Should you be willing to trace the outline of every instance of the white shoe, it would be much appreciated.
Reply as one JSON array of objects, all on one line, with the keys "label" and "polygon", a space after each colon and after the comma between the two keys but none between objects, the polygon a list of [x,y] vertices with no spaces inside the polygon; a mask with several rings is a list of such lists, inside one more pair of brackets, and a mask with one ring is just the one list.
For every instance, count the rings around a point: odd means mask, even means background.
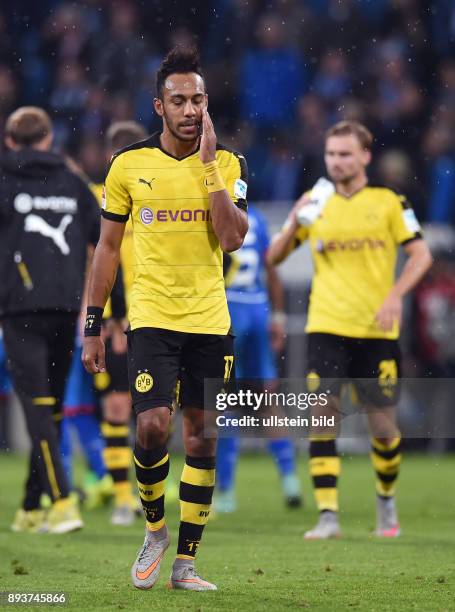
[{"label": "white shoe", "polygon": [[128,505],[122,505],[115,507],[112,513],[110,521],[112,525],[123,526],[129,526],[133,524],[135,520],[135,513],[133,509]]},{"label": "white shoe", "polygon": [[131,575],[133,584],[136,588],[145,589],[149,589],[154,586],[159,576],[161,562],[166,551],[170,543],[170,539],[166,529],[163,539],[157,540],[151,537],[151,533],[147,529],[144,544],[140,550],[131,570]]},{"label": "white shoe", "polygon": [[322,511],[317,524],[312,530],[307,531],[304,535],[304,540],[321,540],[341,537],[341,532],[338,520],[338,513],[331,511]]},{"label": "white shoe", "polygon": [[376,505],[377,513],[376,536],[386,538],[394,538],[400,536],[400,528],[398,520],[395,497],[383,497],[378,495]]}]

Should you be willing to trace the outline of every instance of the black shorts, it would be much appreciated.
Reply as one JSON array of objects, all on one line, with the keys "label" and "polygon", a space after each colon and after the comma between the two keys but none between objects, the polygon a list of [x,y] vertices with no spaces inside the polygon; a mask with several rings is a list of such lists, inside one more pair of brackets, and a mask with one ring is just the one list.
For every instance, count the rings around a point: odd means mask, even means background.
[{"label": "black shorts", "polygon": [[11,374],[14,386],[19,395],[31,398],[55,398],[55,411],[60,411],[66,384],[71,364],[77,317],[77,313],[55,312],[39,312],[5,317],[2,322],[8,369]]},{"label": "black shorts", "polygon": [[107,338],[105,345],[106,353],[105,352],[106,366],[106,372],[94,375],[94,386],[97,393],[102,397],[113,392],[129,392],[128,368],[127,361],[127,353],[115,353],[112,348],[111,338]]},{"label": "black shorts", "polygon": [[175,399],[175,391],[179,380],[179,403],[181,407],[204,408],[204,378],[228,379],[233,373],[233,334],[219,335],[186,333],[158,328],[140,328],[128,332],[128,369],[130,388],[134,408],[137,413],[156,407],[171,407]]},{"label": "black shorts", "polygon": [[313,378],[313,383],[319,379],[330,379],[330,392],[338,396],[340,394],[342,385],[348,379],[353,383],[360,403],[380,407],[390,406],[396,404],[399,398],[399,380],[401,372],[401,354],[399,345],[397,340],[378,339],[360,339],[324,333],[308,333],[308,356],[307,379]]}]

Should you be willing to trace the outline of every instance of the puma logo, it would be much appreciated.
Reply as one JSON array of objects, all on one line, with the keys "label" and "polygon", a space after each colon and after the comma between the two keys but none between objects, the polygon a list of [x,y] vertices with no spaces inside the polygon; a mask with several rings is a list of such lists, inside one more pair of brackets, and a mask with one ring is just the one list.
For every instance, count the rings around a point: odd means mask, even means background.
[{"label": "puma logo", "polygon": [[70,248],[65,239],[64,233],[73,220],[73,216],[69,214],[63,216],[58,227],[54,227],[50,225],[42,218],[34,214],[29,214],[25,219],[25,232],[37,232],[46,237],[51,238],[55,245],[59,248],[63,255],[68,255],[70,252]]},{"label": "puma logo", "polygon": [[154,178],[153,178],[149,181],[145,180],[147,179],[139,178],[138,181],[138,183],[141,183],[149,186],[150,190],[152,190],[152,182],[156,179]]}]

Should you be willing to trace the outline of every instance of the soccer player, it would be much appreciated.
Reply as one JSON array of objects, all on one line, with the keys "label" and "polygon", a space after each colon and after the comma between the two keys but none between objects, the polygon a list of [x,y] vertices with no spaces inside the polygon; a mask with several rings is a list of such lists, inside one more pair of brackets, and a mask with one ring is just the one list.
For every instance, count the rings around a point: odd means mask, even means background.
[{"label": "soccer player", "polygon": [[[236,336],[235,350],[236,368],[236,377],[250,381],[258,381],[259,386],[264,380],[269,384],[277,379],[277,371],[273,352],[283,351],[285,332],[284,297],[282,285],[275,268],[266,261],[266,254],[269,244],[269,236],[266,220],[256,207],[250,206],[248,211],[249,219],[249,229],[241,249],[234,254],[238,261],[233,275],[229,269],[227,276],[227,299],[233,330]],[[234,481],[239,449],[239,440],[237,436],[219,438],[217,452],[217,491],[215,499],[215,509],[220,512],[233,512],[236,508]],[[296,471],[294,446],[289,438],[270,439],[267,447],[274,458],[279,471],[285,502],[290,507],[298,507],[302,504],[300,486]]]},{"label": "soccer player", "polygon": [[[133,495],[131,483],[129,479],[129,471],[132,459],[129,438],[131,415],[131,398],[129,390],[126,349],[126,340],[123,321],[117,316],[111,317],[112,310],[109,303],[105,311],[104,339],[106,346],[106,372],[95,374],[95,386],[100,395],[103,414],[102,430],[106,445],[104,452],[105,462],[114,483],[114,508],[111,518],[112,524],[126,526],[131,524],[134,520],[137,507],[137,498]],[[133,121],[114,122],[108,129],[106,135],[106,152],[108,161],[119,150],[146,138],[147,133],[141,125]],[[120,252],[124,291],[126,304],[129,304],[134,272],[133,234],[131,217],[126,224]],[[92,188],[101,202],[103,186],[93,184]],[[110,299],[115,306],[115,293]]]},{"label": "soccer player", "polygon": [[[372,462],[376,473],[377,511],[376,535],[384,537],[397,537],[400,532],[395,500],[395,491],[401,458],[400,433],[396,425],[395,406],[399,392],[400,356],[398,340],[403,298],[420,280],[431,265],[431,255],[420,231],[420,227],[406,198],[385,187],[369,186],[366,171],[371,159],[372,135],[365,126],[353,121],[343,121],[333,126],[326,135],[325,160],[328,174],[336,190],[319,204],[318,213],[312,221],[311,209],[315,207],[311,194],[305,194],[297,201],[280,233],[274,237],[268,255],[271,263],[278,264],[305,240],[309,240],[315,267],[306,331],[308,335],[308,375],[314,386],[320,378],[373,379],[374,383],[366,384],[360,380],[353,381],[359,400],[366,408],[372,433]],[[310,465],[320,517],[317,526],[305,534],[306,539],[324,539],[339,536],[337,481],[340,471],[340,460],[337,454],[334,430],[328,435],[315,430],[310,439]],[[397,250],[401,244],[407,256],[407,261],[398,279],[394,281]],[[339,399],[335,399],[327,413],[320,406],[318,414],[338,413]],[[341,382],[331,390],[335,398],[340,392]]]},{"label": "soccer player", "polygon": [[[41,531],[47,529],[53,533],[62,533],[81,528],[83,524],[75,501],[70,497],[60,455],[58,429],[65,383],[70,365],[77,318],[80,310],[88,251],[97,241],[99,233],[99,210],[94,197],[83,181],[69,170],[61,157],[50,151],[52,140],[52,126],[49,116],[41,109],[34,107],[21,107],[9,116],[5,128],[7,152],[1,160],[2,181],[0,187],[0,309],[7,357],[14,387],[21,401],[32,446],[25,498],[12,526],[15,531]],[[49,494],[53,503],[46,521],[39,504],[42,492]]]},{"label": "soccer player", "polygon": [[157,94],[153,106],[163,121],[162,132],[122,150],[113,157],[106,178],[101,237],[96,250],[89,286],[86,331],[83,355],[85,366],[92,372],[105,371],[104,346],[100,336],[102,312],[114,280],[125,224],[131,216],[135,254],[134,277],[129,306],[128,363],[131,395],[138,420],[134,455],[139,491],[146,519],[146,536],[132,569],[132,582],[138,588],[152,588],[158,578],[161,561],[170,542],[164,515],[164,488],[169,469],[169,457],[166,446],[175,386],[180,379],[180,401],[183,411],[183,433],[186,456],[180,486],[181,518],[176,556],[169,584],[172,588],[203,591],[216,589],[215,585],[202,579],[195,571],[194,560],[210,510],[215,478],[215,439],[204,438],[204,378],[229,378],[233,364],[233,344],[223,278],[222,251],[238,250],[248,229],[246,198],[247,182],[245,158],[217,143],[213,125],[207,110],[208,99],[197,53],[193,48],[176,47],[166,56],[157,74]]}]

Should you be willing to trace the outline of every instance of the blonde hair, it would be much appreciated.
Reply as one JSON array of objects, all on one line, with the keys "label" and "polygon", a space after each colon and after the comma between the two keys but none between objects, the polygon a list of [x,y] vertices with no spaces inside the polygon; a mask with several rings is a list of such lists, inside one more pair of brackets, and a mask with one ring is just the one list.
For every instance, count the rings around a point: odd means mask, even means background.
[{"label": "blonde hair", "polygon": [[326,135],[326,140],[330,137],[335,136],[352,135],[356,137],[360,143],[363,149],[370,151],[373,144],[373,136],[366,126],[365,126],[359,122],[352,120],[344,120],[337,123],[327,130]]}]

